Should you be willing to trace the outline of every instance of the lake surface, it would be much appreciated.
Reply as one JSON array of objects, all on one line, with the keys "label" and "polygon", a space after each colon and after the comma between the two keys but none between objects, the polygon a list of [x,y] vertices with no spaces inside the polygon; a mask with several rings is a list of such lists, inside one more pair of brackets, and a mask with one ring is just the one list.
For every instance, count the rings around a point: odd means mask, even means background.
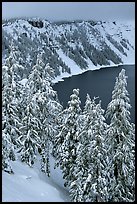
[{"label": "lake surface", "polygon": [[91,71],[87,71],[81,74],[73,76],[68,78],[64,78],[64,81],[61,81],[53,85],[53,89],[57,91],[59,100],[65,109],[70,98],[71,93],[72,95],[72,91],[75,87],[80,89],[80,93],[81,107],[82,109],[85,102],[87,93],[89,94],[91,98],[99,96],[99,98],[102,102],[102,107],[105,111],[108,104],[111,100],[112,92],[114,88],[116,78],[123,67],[126,71],[126,76],[128,76],[127,81],[127,89],[129,93],[130,102],[132,107],[130,110],[131,112],[131,121],[135,123],[135,65],[120,65],[117,67],[112,67],[102,68],[98,70]]}]

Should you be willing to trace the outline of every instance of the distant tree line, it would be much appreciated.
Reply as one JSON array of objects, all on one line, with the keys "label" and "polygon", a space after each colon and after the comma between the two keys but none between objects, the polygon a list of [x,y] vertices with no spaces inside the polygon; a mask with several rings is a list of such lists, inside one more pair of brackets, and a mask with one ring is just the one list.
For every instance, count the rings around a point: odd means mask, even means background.
[{"label": "distant tree line", "polygon": [[[10,54],[9,44],[12,40],[14,44],[18,49],[20,53],[20,59],[19,63],[25,68],[22,70],[20,70],[20,74],[21,78],[28,77],[29,73],[36,62],[37,55],[40,51],[43,53],[42,57],[45,64],[49,63],[50,66],[54,69],[55,77],[60,75],[61,70],[63,72],[71,73],[70,67],[62,60],[58,54],[58,50],[60,49],[82,69],[86,69],[89,67],[88,60],[90,60],[95,66],[100,65],[109,65],[111,61],[115,64],[123,63],[121,57],[117,55],[107,43],[102,39],[100,31],[98,30],[96,26],[98,22],[90,20],[85,22],[80,20],[78,21],[68,22],[68,21],[52,23],[45,27],[45,31],[43,32],[40,31],[43,21],[40,19],[36,19],[22,18],[24,21],[23,27],[21,27],[20,20],[15,18],[10,20],[3,20],[2,37],[2,48],[3,60]],[[128,48],[132,46],[126,39],[122,38],[117,42],[112,35],[106,34],[106,37],[111,44],[122,54],[126,56],[127,55],[125,51],[130,49]],[[91,38],[97,40],[100,45],[96,46],[92,44]],[[11,31],[11,33],[6,32],[6,27],[9,23]],[[24,30],[20,33],[19,30]],[[38,26],[36,25],[38,21]]]}]

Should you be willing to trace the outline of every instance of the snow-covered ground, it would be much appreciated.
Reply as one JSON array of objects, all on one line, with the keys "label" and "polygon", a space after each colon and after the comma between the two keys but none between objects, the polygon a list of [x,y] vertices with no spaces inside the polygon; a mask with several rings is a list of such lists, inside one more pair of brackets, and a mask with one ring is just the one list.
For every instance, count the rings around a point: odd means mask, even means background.
[{"label": "snow-covered ground", "polygon": [[63,187],[63,183],[62,174],[58,167],[58,169],[54,169],[54,159],[50,157],[51,165],[51,176],[47,177],[45,174],[40,171],[39,166],[39,158],[36,162],[33,168],[31,168],[26,164],[23,163],[19,161],[15,161],[11,163],[13,168],[14,174],[11,175],[5,172],[2,172],[2,202],[55,202],[68,202],[70,201],[69,194],[65,188]]},{"label": "snow-covered ground", "polygon": [[[44,24],[43,28],[34,27],[26,20],[19,19],[21,20],[16,21],[13,23],[3,24],[3,28],[6,32],[6,33],[11,35],[14,39],[18,41],[18,36],[22,36],[25,32],[28,37],[32,40],[36,37],[39,41],[39,33],[43,33],[47,38],[52,38],[53,44],[58,47],[56,51],[61,59],[71,70],[71,74],[61,72],[61,75],[57,77],[53,81],[53,83],[63,80],[64,77],[70,77],[74,75],[80,74],[88,70],[94,70],[99,69],[104,67],[99,65],[95,66],[89,58],[86,59],[88,66],[86,70],[82,70],[75,62],[75,61],[71,59],[63,53],[59,42],[57,39],[57,37],[65,36],[67,34],[73,34],[74,30],[79,32],[79,26],[86,31],[86,35],[88,40],[90,44],[95,46],[98,50],[102,50],[102,46],[103,46],[102,42],[105,42],[122,60],[123,64],[135,64],[135,20],[129,21],[125,21],[107,22],[98,22],[92,27],[89,22],[84,21],[80,23],[79,22],[77,27],[76,24],[72,23],[70,24],[54,25],[47,21],[41,19]],[[117,42],[121,47],[121,41],[126,39],[128,50],[123,45],[122,47],[127,56],[124,55],[115,45]],[[68,42],[69,46],[75,48],[77,43]],[[115,44],[107,38],[108,35],[114,39]],[[31,56],[27,55],[26,59],[29,63],[30,57]],[[82,42],[78,43],[82,50],[83,48]],[[110,61],[110,66],[112,66],[115,64]],[[48,45],[43,42],[43,45]],[[35,18],[32,20],[36,20]]]},{"label": "snow-covered ground", "polygon": [[[51,171],[51,176],[50,178],[40,171],[39,159],[38,158],[33,168],[31,168],[25,164],[18,161],[12,162],[12,166],[14,173],[12,176],[5,172],[2,172],[2,202],[63,202],[69,202],[70,200],[68,191],[64,188],[63,184],[64,182],[62,178],[62,174],[59,168],[55,170],[54,167],[54,159],[50,157]],[[117,23],[117,26],[112,23],[107,22],[103,24],[103,28],[98,24],[95,26],[97,30],[101,32],[102,36],[102,39],[104,39],[116,54],[120,55],[124,64],[135,64],[135,49],[127,51],[127,57],[123,55],[115,48],[113,44],[108,41],[106,37],[106,33],[108,33],[112,36],[114,36],[116,41],[120,41],[118,40],[122,39],[117,36],[121,35],[121,31],[124,38],[128,37],[128,41],[133,47],[135,39],[134,34],[134,22],[128,23]],[[77,75],[89,70],[95,70],[100,69],[104,67],[118,66],[110,61],[110,65],[106,66],[101,66],[99,65],[95,66],[88,58],[88,66],[86,70],[82,70],[74,61],[67,56],[63,52],[60,48],[57,52],[59,56],[62,60],[71,70],[71,74],[61,72],[61,75],[57,77],[53,80],[53,84],[63,80],[63,78],[70,77],[73,75]],[[31,35],[32,40],[35,36],[38,36],[38,32],[42,33],[45,32],[45,28],[40,29],[33,27],[27,22],[23,20],[19,23],[15,22],[14,26],[13,25],[4,26],[7,32],[14,36],[15,39],[24,32],[23,26],[27,26],[27,36],[29,36],[31,30],[32,37]],[[55,37],[60,31],[62,33],[66,31],[62,26],[58,27],[56,31],[53,32],[53,27],[49,24],[48,28],[48,33],[50,34],[54,33]],[[92,39],[92,35],[93,34],[89,35],[89,39],[94,41],[94,45],[99,47],[99,45],[96,40],[95,42],[94,35]],[[19,82],[24,85],[25,85],[27,81],[26,77]],[[17,35],[14,31],[13,27],[17,25],[18,29]],[[66,29],[70,30],[70,25],[66,25]],[[72,25],[72,30],[76,29],[76,27]]]}]

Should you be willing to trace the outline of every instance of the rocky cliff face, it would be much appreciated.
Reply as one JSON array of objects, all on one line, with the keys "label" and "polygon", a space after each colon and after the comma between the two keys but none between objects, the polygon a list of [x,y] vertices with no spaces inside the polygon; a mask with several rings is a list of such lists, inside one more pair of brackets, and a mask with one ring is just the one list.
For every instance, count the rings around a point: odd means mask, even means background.
[{"label": "rocky cliff face", "polygon": [[65,72],[72,73],[76,67],[82,70],[90,69],[90,68],[104,65],[108,65],[130,63],[134,63],[135,43],[135,29],[134,22],[114,22],[88,21],[58,22],[52,23],[46,20],[40,19],[16,19],[12,20],[4,21],[2,25],[2,40],[3,56],[3,60],[8,56],[11,42],[13,42],[18,52],[18,58],[19,62],[23,65],[25,69],[21,75],[26,77],[35,63],[37,55],[41,51],[44,63],[49,63],[51,67],[55,70],[55,76],[58,76]]}]

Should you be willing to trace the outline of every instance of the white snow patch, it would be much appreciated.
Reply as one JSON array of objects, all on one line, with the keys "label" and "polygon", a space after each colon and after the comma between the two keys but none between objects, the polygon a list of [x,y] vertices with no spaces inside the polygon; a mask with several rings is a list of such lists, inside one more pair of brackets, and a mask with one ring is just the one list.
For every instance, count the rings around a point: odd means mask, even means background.
[{"label": "white snow patch", "polygon": [[31,168],[27,165],[19,161],[15,161],[11,163],[13,168],[14,174],[11,175],[5,172],[2,172],[2,202],[69,202],[69,195],[65,188],[61,186],[63,185],[63,183],[60,179],[62,175],[59,171],[59,168],[58,170],[54,170],[53,168],[53,164],[54,160],[52,158],[52,164],[51,177],[47,177],[45,174],[40,171],[37,161],[33,168]]},{"label": "white snow patch", "polygon": [[[65,55],[61,49],[59,49],[58,52],[59,55],[62,59],[65,64],[69,67],[70,67],[71,71],[71,74],[67,73],[68,72],[61,73],[61,75],[56,77],[56,78],[51,81],[54,83],[54,84],[59,82],[60,81],[64,81],[64,78],[67,78],[72,76],[75,75],[81,74],[87,71],[91,70],[94,71],[92,70],[97,70],[103,68],[115,66],[116,68],[118,65],[122,65],[122,63],[118,64],[117,65],[110,61],[110,65],[104,65],[100,66],[100,65],[95,66],[89,58],[88,61],[88,68],[83,70],[71,59],[67,56]],[[126,63],[129,64],[133,64],[131,63]]]},{"label": "white snow patch", "polygon": [[19,80],[20,85],[21,83],[24,87],[27,82],[29,80],[26,78],[22,79],[20,82]]}]

